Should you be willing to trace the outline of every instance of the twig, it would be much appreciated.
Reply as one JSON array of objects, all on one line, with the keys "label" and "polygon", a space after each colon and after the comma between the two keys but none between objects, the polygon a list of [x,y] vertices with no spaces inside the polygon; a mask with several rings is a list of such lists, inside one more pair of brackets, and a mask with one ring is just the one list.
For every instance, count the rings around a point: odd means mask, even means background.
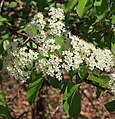
[{"label": "twig", "polygon": [[20,119],[23,115],[28,113],[30,111],[28,110],[26,111],[25,111],[21,114],[19,115],[17,119]]},{"label": "twig", "polygon": [[93,103],[91,99],[87,96],[85,92],[81,90],[83,94],[89,101],[95,110],[98,111],[98,110]]},{"label": "twig", "polygon": [[22,85],[20,85],[15,95],[8,104],[9,105],[13,104],[14,100],[17,98],[18,94],[22,87]]},{"label": "twig", "polygon": [[0,6],[0,12],[1,14],[3,4],[4,2],[4,0],[2,0]]},{"label": "twig", "polygon": [[85,80],[85,82],[94,86],[98,87],[102,90],[107,92],[108,93],[112,96],[113,96],[115,95],[111,92],[110,91],[108,88],[105,88],[101,86],[96,84],[89,80]]},{"label": "twig", "polygon": [[29,41],[33,41],[38,47],[40,45],[38,44],[37,44],[33,38],[28,36],[26,33],[22,33],[22,31],[18,31],[17,33],[26,37],[28,38],[23,42],[23,45],[27,44]]},{"label": "twig", "polygon": [[51,117],[59,110],[60,106],[57,106],[55,110],[52,112]]},{"label": "twig", "polygon": [[29,36],[23,43],[23,45],[27,44],[30,40]]},{"label": "twig", "polygon": [[106,111],[110,119],[112,119],[111,115],[110,114],[102,103],[98,98],[99,103],[103,106],[103,107]]}]

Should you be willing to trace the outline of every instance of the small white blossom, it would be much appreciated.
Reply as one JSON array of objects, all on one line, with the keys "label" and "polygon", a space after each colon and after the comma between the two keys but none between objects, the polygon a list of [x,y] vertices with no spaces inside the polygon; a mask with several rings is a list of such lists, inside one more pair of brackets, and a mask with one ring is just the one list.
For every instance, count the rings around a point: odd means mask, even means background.
[{"label": "small white blossom", "polygon": [[51,7],[49,11],[49,15],[54,21],[57,20],[64,20],[65,16],[64,15],[64,11],[62,9],[58,8],[56,8],[52,7],[52,9]]},{"label": "small white blossom", "polygon": [[48,22],[49,20],[49,24],[50,32],[48,32],[52,35],[54,35],[61,36],[63,32],[64,34],[65,30],[65,25],[62,21],[58,21],[54,22],[54,20],[49,19]]},{"label": "small white blossom", "polygon": [[50,59],[44,59],[46,58],[40,59],[38,59],[37,65],[39,69],[40,67],[41,71],[48,75],[52,77],[56,77],[58,80],[62,80],[62,72],[61,67],[62,59],[61,59],[58,57],[54,55],[50,55],[49,58]]},{"label": "small white blossom", "polygon": [[64,61],[63,68],[64,68],[68,71],[72,69],[74,70],[79,68],[79,65],[83,62],[81,57],[79,53],[80,52],[78,52],[74,50],[73,52],[67,51],[63,51],[63,54],[62,54],[64,57]]},{"label": "small white blossom", "polygon": [[61,20],[64,20],[65,15],[64,17],[64,11],[62,9],[58,8],[57,9],[53,7],[49,10],[49,14],[50,18],[48,19],[50,31],[48,32],[52,35],[56,35],[61,36],[66,30],[65,29],[65,25],[63,21]]},{"label": "small white blossom", "polygon": [[27,47],[23,47],[19,49],[19,48],[14,49],[14,47],[12,50],[11,46],[8,50],[8,54],[4,59],[4,65],[5,63],[4,68],[8,70],[9,75],[18,80],[19,79],[23,82],[25,82],[29,77],[30,79],[31,71],[32,67],[33,69],[33,62],[36,58],[37,60],[37,57],[38,53],[34,52],[35,51],[29,50],[27,53],[26,49],[27,51]]},{"label": "small white blossom", "polygon": [[115,94],[115,73],[111,73],[113,74],[110,74],[110,78],[111,78],[109,82],[109,86],[110,86],[112,92]]},{"label": "small white blossom", "polygon": [[40,33],[42,30],[43,30],[46,24],[46,20],[45,22],[44,17],[42,13],[39,13],[35,15],[30,24],[31,25],[32,25],[38,29]]},{"label": "small white blossom", "polygon": [[103,50],[99,48],[96,49],[92,52],[90,57],[88,58],[87,59],[87,63],[90,67],[90,69],[94,69],[95,67],[103,71],[109,72],[112,67],[114,66],[113,57],[112,52],[111,54],[110,50],[106,49]]},{"label": "small white blossom", "polygon": [[38,49],[41,55],[48,57],[48,52],[54,52],[56,50],[60,49],[60,45],[56,45],[55,43],[55,39],[51,38],[52,39],[47,39],[42,45],[41,43],[41,47],[38,47]]}]

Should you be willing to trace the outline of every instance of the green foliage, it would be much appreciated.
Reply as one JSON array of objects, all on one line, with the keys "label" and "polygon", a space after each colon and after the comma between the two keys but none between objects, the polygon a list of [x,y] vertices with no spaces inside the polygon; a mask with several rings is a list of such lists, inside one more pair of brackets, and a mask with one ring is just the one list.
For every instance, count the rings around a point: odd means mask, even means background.
[{"label": "green foliage", "polygon": [[31,81],[29,82],[27,92],[27,98],[30,104],[32,104],[35,100],[40,89],[42,85],[44,78],[40,76],[39,77],[34,74],[36,73],[33,72]]},{"label": "green foliage", "polygon": [[4,40],[3,45],[4,50],[7,50],[7,46],[11,43],[7,40]]},{"label": "green foliage", "polygon": [[85,79],[84,78],[86,79],[88,75],[88,67],[86,66],[81,66],[78,70],[78,74],[81,79]]},{"label": "green foliage", "polygon": [[101,74],[100,70],[99,70],[95,68],[92,72],[92,74],[96,76],[100,76],[100,72]]},{"label": "green foliage", "polygon": [[61,88],[62,83],[56,79],[51,77],[50,76],[49,81],[50,85],[55,88]]},{"label": "green foliage", "polygon": [[81,98],[80,94],[78,90],[78,86],[80,85],[75,84],[77,85],[67,85],[65,89],[63,100],[63,105],[65,112],[68,112],[66,113],[73,117],[76,118],[79,116],[81,108]]},{"label": "green foliage", "polygon": [[77,3],[79,1],[77,0],[71,0],[73,1],[69,0],[68,1],[68,2],[63,5],[63,9],[65,12],[66,13],[70,13],[73,9]]},{"label": "green foliage", "polygon": [[108,9],[108,5],[107,1],[109,0],[97,0],[94,2],[94,6],[96,13],[96,17],[100,20],[104,19],[106,17],[106,13]]},{"label": "green foliage", "polygon": [[37,35],[37,28],[31,26],[26,26],[28,27],[25,27],[24,31],[29,35],[27,36],[32,37],[36,35]]},{"label": "green foliage", "polygon": [[5,118],[11,119],[12,118],[11,114],[11,110],[7,107],[7,103],[4,101],[5,95],[5,93],[4,92],[0,92],[0,115],[3,117],[7,117]]},{"label": "green foliage", "polygon": [[11,2],[10,4],[10,8],[13,8],[17,6],[17,2]]},{"label": "green foliage", "polygon": [[40,11],[43,11],[46,6],[47,8],[48,3],[47,0],[38,0],[38,6]]},{"label": "green foliage", "polygon": [[98,87],[96,87],[96,98],[98,99],[99,98],[101,93],[101,89]]},{"label": "green foliage", "polygon": [[109,112],[114,112],[115,110],[115,100],[114,100],[110,102],[109,102],[104,105]]},{"label": "green foliage", "polygon": [[101,85],[105,85],[103,86],[108,85],[108,81],[111,79],[107,76],[100,76],[98,77],[94,76],[90,76],[89,79],[90,80],[94,82],[99,83]]},{"label": "green foliage", "polygon": [[8,108],[4,106],[0,105],[0,116],[1,114],[4,118],[4,116],[8,118],[9,119],[11,119],[12,118],[10,112],[9,108]]},{"label": "green foliage", "polygon": [[60,45],[61,47],[62,48],[58,50],[60,54],[61,52],[62,54],[62,52],[65,48],[64,40],[60,37],[56,36],[55,37],[55,43],[56,45]]},{"label": "green foliage", "polygon": [[[71,4],[73,3],[69,1],[65,3],[61,4],[62,8],[64,9],[66,16],[68,16],[66,20],[67,24],[70,29],[74,30],[74,32],[73,33],[78,35],[83,38],[88,39],[88,41],[92,42],[96,45],[103,48],[104,47],[108,47],[109,49],[111,48],[111,44],[112,38],[114,35],[114,30],[111,29],[112,25],[114,25],[115,18],[114,16],[115,12],[114,8],[115,4],[113,1],[107,0],[80,0],[75,2],[77,3],[74,5]],[[72,14],[69,15],[68,13],[69,9]],[[72,22],[74,24],[69,24]],[[66,6],[66,7],[62,7],[64,6]],[[76,10],[76,14],[75,12]],[[71,8],[73,9],[70,9]]]},{"label": "green foliage", "polygon": [[88,8],[87,9],[86,5],[88,1],[89,0],[79,0],[76,10],[77,13],[80,18],[82,18],[86,12]]}]

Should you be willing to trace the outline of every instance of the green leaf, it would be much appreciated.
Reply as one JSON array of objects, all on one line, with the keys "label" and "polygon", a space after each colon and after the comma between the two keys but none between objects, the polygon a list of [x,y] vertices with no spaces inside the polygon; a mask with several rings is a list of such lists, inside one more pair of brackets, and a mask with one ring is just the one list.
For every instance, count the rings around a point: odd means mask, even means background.
[{"label": "green leaf", "polygon": [[69,103],[70,101],[70,107],[69,112],[70,116],[75,117],[73,118],[77,118],[80,114],[81,108],[81,97],[80,93],[76,91],[75,93],[74,91],[74,95],[73,93],[72,98],[71,96],[68,100]]},{"label": "green leaf", "polygon": [[113,46],[112,44],[111,50],[112,48],[112,53],[113,53],[115,57],[115,44]]},{"label": "green leaf", "polygon": [[38,0],[38,7],[40,10],[41,11],[45,10],[44,9],[47,5],[47,0]]},{"label": "green leaf", "polygon": [[93,68],[92,74],[96,76],[100,76],[100,70],[99,70],[95,68],[94,70]]},{"label": "green leaf", "polygon": [[62,47],[57,51],[62,52],[63,51],[65,46],[64,41],[61,37],[55,36],[55,43],[56,45],[60,45]]},{"label": "green leaf", "polygon": [[78,70],[78,74],[81,79],[87,78],[86,77],[88,73],[88,67],[86,66],[81,66]]},{"label": "green leaf", "polygon": [[110,102],[105,104],[106,105],[104,105],[109,112],[114,112],[115,110],[115,100],[114,100]]},{"label": "green leaf", "polygon": [[7,50],[7,46],[11,43],[7,40],[4,40],[3,42],[3,46],[4,50]]},{"label": "green leaf", "polygon": [[108,81],[111,79],[107,76],[102,76],[98,77],[94,76],[90,76],[89,79],[90,80],[94,82],[98,83],[102,85],[108,85]]},{"label": "green leaf", "polygon": [[36,28],[32,26],[27,26],[27,28],[26,26],[24,30],[28,35],[28,36],[32,37],[37,35],[37,28]]},{"label": "green leaf", "polygon": [[113,15],[112,18],[111,22],[114,26],[115,22],[115,15]]},{"label": "green leaf", "polygon": [[85,7],[88,1],[89,0],[79,0],[76,10],[77,13],[80,18],[82,18],[85,12]]},{"label": "green leaf", "polygon": [[60,87],[61,91],[61,93],[63,93],[64,94],[66,89],[68,86],[69,85],[68,82],[64,81],[65,82],[62,82]]},{"label": "green leaf", "polygon": [[103,1],[104,0],[95,0],[94,5],[95,6],[101,6],[101,5]]},{"label": "green leaf", "polygon": [[73,85],[75,84],[70,84],[69,86],[68,84],[67,90],[66,88],[67,92],[65,91],[67,94],[64,93],[65,99],[64,97],[65,100],[69,98],[74,92],[74,91],[78,89],[79,85],[80,84]]},{"label": "green leaf", "polygon": [[77,118],[79,116],[81,108],[81,96],[79,92],[78,91],[78,86],[80,85],[74,85],[72,86],[68,87],[70,86],[66,87],[66,89],[64,95],[63,101],[64,99],[63,103],[64,102],[63,106],[66,113],[75,118]]},{"label": "green leaf", "polygon": [[12,118],[10,113],[10,109],[1,105],[0,106],[0,115],[7,117],[9,119],[11,119]]},{"label": "green leaf", "polygon": [[69,106],[70,107],[68,102],[64,100],[63,103],[63,107],[65,112],[69,115],[69,111],[68,113],[69,110]]},{"label": "green leaf", "polygon": [[101,89],[98,87],[96,87],[96,98],[98,99],[99,98],[101,93]]},{"label": "green leaf", "polygon": [[58,79],[51,77],[49,78],[49,82],[51,85],[52,86],[55,88],[61,88],[61,81],[58,81]]},{"label": "green leaf", "polygon": [[108,9],[108,4],[107,0],[97,0],[99,1],[96,0],[96,3],[94,3],[94,7],[96,11],[96,16],[99,20],[103,20],[106,16],[106,13]]},{"label": "green leaf", "polygon": [[6,102],[0,101],[0,105],[6,107]]},{"label": "green leaf", "polygon": [[64,8],[65,13],[71,12],[73,8],[74,8],[78,1],[79,0],[68,0],[67,4],[64,5],[65,9]]},{"label": "green leaf", "polygon": [[38,93],[41,87],[43,82],[43,78],[41,76],[41,78],[34,80],[31,81],[28,86],[27,93],[27,98],[30,104],[32,104],[37,96]]},{"label": "green leaf", "polygon": [[0,22],[6,22],[8,20],[6,18],[0,15]]},{"label": "green leaf", "polygon": [[10,4],[10,8],[13,8],[17,6],[17,2],[11,2]]},{"label": "green leaf", "polygon": [[9,35],[7,34],[5,34],[1,36],[2,40],[3,38],[4,40],[9,38]]},{"label": "green leaf", "polygon": [[5,96],[5,93],[4,92],[0,92],[0,100],[3,100]]},{"label": "green leaf", "polygon": [[4,2],[4,7],[6,11],[6,8],[9,8],[9,4],[11,3],[8,2]]}]

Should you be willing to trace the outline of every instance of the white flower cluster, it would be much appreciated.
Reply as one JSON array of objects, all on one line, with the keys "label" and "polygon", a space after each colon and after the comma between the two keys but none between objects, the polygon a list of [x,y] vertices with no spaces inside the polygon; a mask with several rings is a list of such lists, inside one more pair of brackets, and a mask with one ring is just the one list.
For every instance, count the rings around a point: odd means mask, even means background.
[{"label": "white flower cluster", "polygon": [[62,54],[64,58],[64,62],[62,66],[63,66],[63,68],[67,70],[69,72],[71,69],[74,70],[79,68],[79,66],[83,61],[80,54],[78,54],[80,53],[75,51],[71,52],[69,50],[67,51],[63,51],[63,54]]},{"label": "white flower cluster", "polygon": [[23,47],[19,49],[19,48],[13,46],[17,46],[15,44],[11,44],[13,45],[9,45],[11,46],[9,47],[7,56],[4,59],[4,68],[7,69],[7,70],[10,75],[11,76],[16,79],[20,79],[22,83],[23,82],[25,82],[29,77],[30,79],[31,72],[32,67],[33,69],[33,62],[37,57],[38,53],[35,52],[31,50],[27,51],[25,50],[28,50],[27,47]]},{"label": "white flower cluster", "polygon": [[110,78],[109,85],[110,87],[112,92],[115,94],[115,72],[113,73],[111,73],[110,76],[111,80]]},{"label": "white flower cluster", "polygon": [[40,68],[42,72],[52,77],[56,77],[58,80],[62,80],[62,66],[61,68],[62,58],[61,60],[58,56],[54,55],[50,55],[48,59],[45,58],[39,59],[36,65],[36,69],[39,70]]},{"label": "white flower cluster", "polygon": [[99,69],[102,71],[104,71],[109,72],[114,65],[113,58],[113,56],[110,50],[106,49],[103,50],[99,48],[96,49],[92,52],[90,57],[88,58],[87,59],[87,64],[89,65],[90,69],[98,68]]},{"label": "white flower cluster", "polygon": [[[6,58],[7,68],[7,69],[9,73],[10,74],[17,79],[19,78],[20,80],[25,81],[29,77],[31,73],[31,69],[33,66],[33,62],[37,57],[38,54],[40,58],[37,59],[35,63],[37,73],[38,72],[42,72],[47,75],[57,78],[58,80],[62,80],[63,74],[63,70],[65,70],[68,72],[71,70],[75,70],[79,68],[80,64],[84,63],[84,64],[88,65],[91,70],[95,68],[97,68],[103,71],[109,72],[110,70],[114,65],[113,59],[113,55],[110,50],[97,48],[91,43],[89,43],[83,40],[67,31],[66,32],[64,21],[63,23],[64,17],[64,13],[62,9],[58,8],[57,9],[52,7],[49,11],[49,19],[48,17],[46,22],[43,16],[41,13],[36,14],[29,26],[37,27],[38,33],[36,36],[33,36],[34,40],[38,45],[38,48],[36,49],[38,53],[34,52],[31,50],[28,51],[26,47],[20,48],[11,48],[14,50],[9,50],[8,55]],[[55,37],[55,36],[64,37],[64,41],[65,40],[70,43],[70,47],[65,50],[58,44],[56,44]],[[57,51],[62,50],[63,49],[62,53]]]},{"label": "white flower cluster", "polygon": [[59,19],[60,20],[64,20],[64,18],[65,18],[63,9],[59,8],[55,9],[57,8],[51,7],[53,8],[50,8],[49,12],[49,16],[51,16],[51,20],[52,18],[55,22],[56,21]]},{"label": "white flower cluster", "polygon": [[51,36],[52,35],[56,35],[61,36],[63,32],[64,34],[65,31],[65,25],[63,21],[65,16],[64,15],[64,11],[63,10],[59,8],[55,9],[53,6],[49,11],[49,14],[50,18],[48,19],[50,31]]},{"label": "white flower cluster", "polygon": [[42,30],[44,30],[44,28],[46,24],[45,19],[44,21],[44,17],[42,13],[37,13],[32,20],[30,24],[31,25],[32,25],[38,29],[40,33]]},{"label": "white flower cluster", "polygon": [[39,53],[44,56],[48,57],[48,53],[50,52],[54,52],[56,50],[60,49],[60,46],[55,44],[55,39],[51,38],[52,39],[46,39],[46,41],[40,46],[42,47],[38,47]]},{"label": "white flower cluster", "polygon": [[[61,36],[63,33],[65,29],[65,25],[62,20],[64,20],[64,12],[63,10],[59,8],[57,9],[53,7],[49,10],[49,18],[48,18],[46,22],[43,15],[41,14],[43,13],[39,13],[35,15],[31,22],[28,26],[36,27],[38,30],[38,34],[34,36],[33,37],[34,41],[39,44],[38,50],[41,56],[42,55],[48,57],[49,52],[54,52],[55,50],[59,50],[60,48],[60,46],[55,44],[55,39],[52,37],[50,36],[54,35]],[[46,30],[45,28],[46,25]],[[28,32],[29,34],[29,31]]]},{"label": "white flower cluster", "polygon": [[112,67],[114,66],[113,55],[111,51],[107,49],[101,50],[103,49],[97,48],[92,44],[85,41],[73,35],[73,37],[69,32],[69,38],[71,39],[71,43],[73,50],[74,48],[73,53],[78,52],[81,56],[81,60],[79,57],[80,62],[82,59],[88,66],[89,64],[89,67],[92,71],[95,68],[97,68],[101,70],[102,71],[104,71],[109,72]]}]

